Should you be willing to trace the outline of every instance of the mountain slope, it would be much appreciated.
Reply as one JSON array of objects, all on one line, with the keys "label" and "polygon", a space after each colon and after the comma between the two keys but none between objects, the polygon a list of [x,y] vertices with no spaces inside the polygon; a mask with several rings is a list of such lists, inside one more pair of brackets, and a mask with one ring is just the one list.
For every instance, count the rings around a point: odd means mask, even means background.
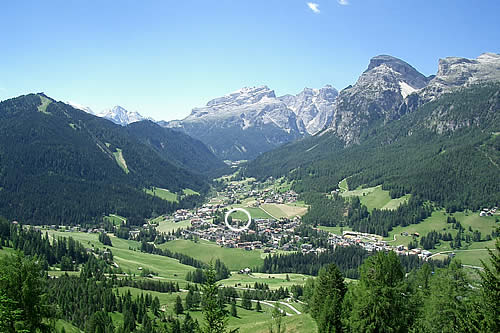
[{"label": "mountain slope", "polygon": [[115,212],[128,217],[146,217],[155,212],[160,213],[174,208],[172,204],[148,196],[141,190],[145,187],[156,186],[176,191],[187,187],[202,192],[206,191],[208,186],[204,178],[183,168],[161,156],[151,147],[140,142],[122,127],[51,99],[42,94],[32,94],[0,102],[0,215],[30,223],[84,223],[93,221],[101,215]]},{"label": "mountain slope", "polygon": [[150,146],[162,157],[170,162],[186,169],[191,170],[200,174],[214,175],[219,171],[226,169],[226,164],[217,158],[201,141],[194,139],[183,133],[168,128],[164,128],[153,122],[147,120],[129,124],[126,129],[130,135],[136,138],[141,142]]},{"label": "mountain slope", "polygon": [[286,175],[296,182],[294,186],[298,191],[312,190],[326,193],[336,188],[339,181],[348,177],[349,188],[355,188],[361,185],[383,185],[395,198],[408,192],[449,207],[477,209],[484,205],[497,205],[500,192],[500,138],[498,134],[500,130],[500,83],[480,84],[446,94],[395,121],[368,129],[367,136],[358,144],[346,148],[335,132],[325,131],[320,135],[287,145],[261,156],[247,165],[244,175],[261,177]]}]

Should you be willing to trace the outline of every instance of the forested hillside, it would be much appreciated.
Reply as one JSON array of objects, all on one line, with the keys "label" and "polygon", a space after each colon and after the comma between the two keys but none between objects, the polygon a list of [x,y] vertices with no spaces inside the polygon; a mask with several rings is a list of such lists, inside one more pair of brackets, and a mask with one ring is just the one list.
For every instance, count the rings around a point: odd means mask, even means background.
[{"label": "forested hillside", "polygon": [[[184,157],[181,149],[170,149],[168,154],[161,154],[149,144],[144,144],[135,136],[129,134],[126,129],[111,122],[88,114],[63,103],[55,101],[42,94],[32,94],[0,102],[0,214],[26,223],[73,224],[93,221],[104,214],[117,213],[126,217],[147,217],[154,213],[168,212],[183,204],[172,203],[145,194],[142,188],[154,186],[176,191],[188,188],[204,193],[209,188],[206,178],[198,174],[200,162]],[[203,150],[198,142],[187,142],[183,135],[180,139],[187,153]],[[170,146],[175,146],[176,136],[171,133],[169,138]],[[214,157],[205,148],[206,156]]]},{"label": "forested hillside", "polygon": [[391,196],[396,197],[409,193],[423,200],[430,200],[451,210],[477,209],[498,204],[500,181],[500,83],[490,83],[462,89],[445,95],[396,120],[386,124],[376,123],[364,133],[360,144],[346,147],[340,140],[326,131],[318,135],[264,154],[248,164],[243,171],[243,175],[261,178],[284,175],[294,182],[293,189],[301,191],[329,192],[337,188],[339,182],[346,177],[350,189],[363,185],[370,186],[382,184],[384,189],[390,190]]}]

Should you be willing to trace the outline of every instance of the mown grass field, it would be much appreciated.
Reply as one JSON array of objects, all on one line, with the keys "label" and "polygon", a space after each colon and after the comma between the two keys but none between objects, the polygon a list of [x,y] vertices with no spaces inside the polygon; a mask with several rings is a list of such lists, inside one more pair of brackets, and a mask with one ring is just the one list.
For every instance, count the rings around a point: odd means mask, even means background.
[{"label": "mown grass field", "polygon": [[115,214],[109,214],[109,215],[104,217],[105,220],[109,221],[115,225],[121,225],[124,221],[126,224],[126,220],[125,218]]},{"label": "mown grass field", "polygon": [[264,210],[273,216],[277,218],[291,218],[297,216],[297,215],[302,216],[307,213],[307,207],[299,206],[295,206],[287,204],[262,204],[261,206],[263,210]]},{"label": "mown grass field", "polygon": [[155,187],[151,189],[143,189],[146,193],[164,200],[172,202],[178,202],[177,194],[171,192],[167,189],[157,188]]},{"label": "mown grass field", "polygon": [[159,220],[152,220],[152,222],[157,223],[158,223],[158,227],[156,229],[160,232],[165,233],[173,231],[175,232],[178,229],[185,229],[192,226],[190,220],[175,222],[171,220],[167,220],[161,219]]},{"label": "mown grass field", "polygon": [[275,274],[257,273],[253,273],[249,275],[243,274],[239,274],[236,272],[232,272],[232,276],[227,279],[219,281],[226,286],[235,287],[235,285],[241,284],[240,287],[244,287],[248,284],[252,289],[256,282],[259,283],[264,283],[268,284],[270,289],[277,289],[280,287],[286,287],[290,288],[293,284],[305,284],[306,279],[311,276],[300,274],[294,274],[290,273],[288,274],[290,281],[286,281],[286,274]]},{"label": "mown grass field", "polygon": [[[253,219],[257,218],[268,219],[273,218],[265,212],[260,208],[251,207],[247,207],[243,205],[237,204],[228,207],[228,209],[236,208],[238,208],[236,207],[243,208],[249,212],[252,218]],[[245,213],[236,211],[238,212],[231,213],[231,217],[245,221],[248,219]]]},{"label": "mown grass field", "polygon": [[227,248],[220,247],[215,243],[203,240],[201,240],[197,243],[187,240],[175,240],[163,244],[158,247],[162,248],[166,248],[172,251],[186,254],[204,262],[208,263],[211,261],[215,261],[217,258],[223,261],[230,270],[239,270],[247,267],[251,268],[256,266],[260,266],[263,262],[260,251],[247,251],[243,249]]},{"label": "mown grass field", "polygon": [[350,231],[353,229],[349,227],[342,227],[338,226],[334,227],[324,226],[318,226],[318,229],[328,232],[333,233],[338,235],[342,235],[342,232],[345,231]]},{"label": "mown grass field", "polygon": [[401,203],[407,202],[411,195],[406,195],[402,197],[394,199],[391,198],[388,191],[383,190],[381,184],[380,186],[365,188],[360,188],[353,190],[343,192],[340,194],[344,197],[358,196],[362,204],[366,206],[369,211],[371,211],[376,208],[377,209],[394,209],[398,208]]}]

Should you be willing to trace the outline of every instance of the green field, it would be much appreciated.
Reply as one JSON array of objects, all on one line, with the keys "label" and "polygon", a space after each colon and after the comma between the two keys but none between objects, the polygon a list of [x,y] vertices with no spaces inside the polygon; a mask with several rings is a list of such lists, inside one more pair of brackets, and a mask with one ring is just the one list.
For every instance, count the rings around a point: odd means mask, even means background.
[{"label": "green field", "polygon": [[64,327],[65,332],[70,333],[78,333],[82,332],[79,328],[61,319],[60,319],[56,321],[55,326],[56,332],[60,332]]},{"label": "green field", "polygon": [[171,192],[167,189],[165,189],[153,187],[152,189],[144,189],[145,192],[153,196],[156,196],[161,199],[172,202],[178,202],[177,194]]},{"label": "green field", "polygon": [[188,189],[183,189],[183,194],[187,196],[192,195],[199,195],[201,194],[191,189],[187,188]]},{"label": "green field", "polygon": [[15,250],[13,248],[3,247],[4,248],[0,249],[0,257],[8,256],[9,255],[15,254]]},{"label": "green field", "polygon": [[159,223],[158,224],[157,230],[160,232],[165,233],[173,231],[175,232],[178,229],[185,229],[191,226],[191,224],[190,220],[175,222],[171,220],[152,220],[151,222],[155,223]]},{"label": "green field", "polygon": [[167,242],[159,246],[161,248],[166,248],[172,251],[186,254],[204,262],[208,263],[218,258],[223,261],[230,270],[239,270],[247,267],[251,268],[256,266],[260,266],[263,262],[260,251],[247,251],[243,249],[228,248],[220,247],[215,243],[203,240],[201,240],[197,243],[187,240],[176,240]]},{"label": "green field", "polygon": [[[158,273],[159,277],[185,284],[186,281],[184,279],[188,271],[194,270],[193,267],[181,264],[175,259],[162,256],[143,253],[138,250],[132,250],[140,248],[140,243],[135,241],[125,240],[115,237],[111,237],[113,246],[111,248],[115,262],[121,267],[124,272],[131,274],[139,275],[141,271],[137,268],[142,267]],[[98,240],[98,234],[62,232],[48,232],[53,236],[72,237],[76,240],[80,241],[85,246],[92,246],[101,248],[104,246]]]},{"label": "green field", "polygon": [[261,204],[261,208],[273,216],[277,218],[291,218],[297,216],[297,215],[302,216],[307,212],[307,207],[300,206],[296,205],[280,204]]},{"label": "green field", "polygon": [[[267,219],[271,219],[272,217],[266,213],[260,208],[248,207],[243,206],[245,205],[240,205],[236,204],[229,207],[228,208],[228,209],[237,208],[235,207],[243,208],[248,211],[253,219],[258,218]],[[241,212],[235,212],[231,214],[231,217],[245,221],[248,219],[245,213]]]},{"label": "green field", "polygon": [[343,179],[343,180],[339,182],[338,186],[341,193],[343,193],[349,191],[347,180],[347,178]]},{"label": "green field", "polygon": [[338,235],[342,235],[342,231],[350,231],[353,229],[347,226],[343,227],[338,226],[334,227],[322,226],[318,226],[318,229],[328,232],[333,233]]},{"label": "green field", "polygon": [[253,273],[249,275],[243,274],[239,274],[236,272],[232,272],[232,276],[226,279],[219,282],[226,286],[235,287],[236,284],[242,284],[239,286],[244,287],[248,284],[252,289],[255,282],[261,283],[265,283],[269,285],[270,289],[277,289],[280,287],[290,287],[295,284],[304,284],[306,279],[311,276],[300,274],[294,274],[292,273],[288,274],[290,281],[286,281],[286,274],[277,274],[257,273]]},{"label": "green field", "polygon": [[406,195],[400,198],[392,199],[391,198],[388,191],[383,190],[381,184],[380,186],[365,188],[359,188],[354,190],[342,192],[341,195],[344,197],[357,196],[360,198],[360,202],[367,207],[368,210],[371,211],[376,208],[377,209],[394,209],[398,208],[400,204],[408,201],[410,195]]},{"label": "green field", "polygon": [[125,218],[115,214],[109,214],[109,215],[104,217],[105,220],[109,221],[114,225],[121,225],[124,221],[126,224],[126,220]]},{"label": "green field", "polygon": [[129,172],[125,159],[123,158],[122,149],[118,148],[117,147],[116,152],[113,153],[113,154],[117,163],[127,175]]},{"label": "green field", "polygon": [[41,104],[38,107],[39,112],[40,112],[44,113],[49,114],[46,110],[48,106],[48,105],[52,103],[52,101],[46,97],[41,95],[37,95],[39,96],[41,100]]},{"label": "green field", "polygon": [[[407,246],[409,242],[413,240],[412,234],[416,232],[420,234],[420,237],[424,236],[429,232],[434,230],[438,232],[449,232],[454,238],[458,231],[452,228],[452,225],[446,222],[448,215],[442,210],[433,212],[432,215],[420,223],[403,227],[399,226],[394,228],[385,239],[392,245],[403,245]],[[469,245],[463,241],[461,250],[454,250],[450,247],[449,242],[440,242],[442,243],[430,252],[452,251],[456,253],[456,258],[460,259],[464,264],[480,266],[480,259],[486,259],[489,253],[483,249],[488,248],[494,248],[494,240],[489,241],[474,242]],[[460,222],[467,232],[471,226],[472,230],[479,230],[482,235],[482,240],[488,234],[490,234],[498,224],[495,216],[480,217],[478,212],[457,212],[452,215]],[[401,235],[402,232],[407,232],[408,236]]]},{"label": "green field", "polygon": [[[154,188],[150,189],[145,188],[144,191],[148,194],[170,202],[178,202],[179,200],[178,196],[177,194],[172,192],[167,189],[152,187]],[[200,195],[199,193],[193,190],[186,188],[188,189],[183,189],[183,195],[187,196],[192,195]]]}]

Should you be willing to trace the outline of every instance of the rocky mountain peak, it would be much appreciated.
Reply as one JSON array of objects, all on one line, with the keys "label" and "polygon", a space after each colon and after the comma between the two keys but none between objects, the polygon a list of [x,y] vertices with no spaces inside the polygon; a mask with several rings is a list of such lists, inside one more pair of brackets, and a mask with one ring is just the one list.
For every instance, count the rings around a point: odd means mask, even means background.
[{"label": "rocky mountain peak", "polygon": [[500,55],[495,53],[484,53],[475,59],[471,59],[460,57],[448,57],[439,60],[438,70],[437,74],[419,94],[420,98],[419,102],[417,106],[432,100],[447,92],[460,87],[465,87],[476,83],[496,81],[500,81]]},{"label": "rocky mountain peak", "polygon": [[398,58],[388,55],[379,55],[371,59],[367,69],[363,74],[367,73],[380,66],[385,66],[386,71],[390,69],[397,73],[401,76],[401,80],[415,89],[419,89],[423,87],[428,83],[428,79],[424,75],[419,72],[413,67],[404,61]]},{"label": "rocky mountain peak", "polygon": [[147,119],[141,115],[137,112],[133,111],[129,111],[122,107],[118,105],[110,109],[103,110],[103,111],[96,115],[105,118],[119,125],[124,126],[136,122],[141,121]]},{"label": "rocky mountain peak", "polygon": [[267,86],[263,85],[262,86],[252,87],[245,87],[226,95],[209,101],[206,105],[208,107],[223,104],[234,104],[239,105],[259,102],[261,100],[266,97],[269,98],[275,98],[276,96],[274,91],[269,89]]}]

